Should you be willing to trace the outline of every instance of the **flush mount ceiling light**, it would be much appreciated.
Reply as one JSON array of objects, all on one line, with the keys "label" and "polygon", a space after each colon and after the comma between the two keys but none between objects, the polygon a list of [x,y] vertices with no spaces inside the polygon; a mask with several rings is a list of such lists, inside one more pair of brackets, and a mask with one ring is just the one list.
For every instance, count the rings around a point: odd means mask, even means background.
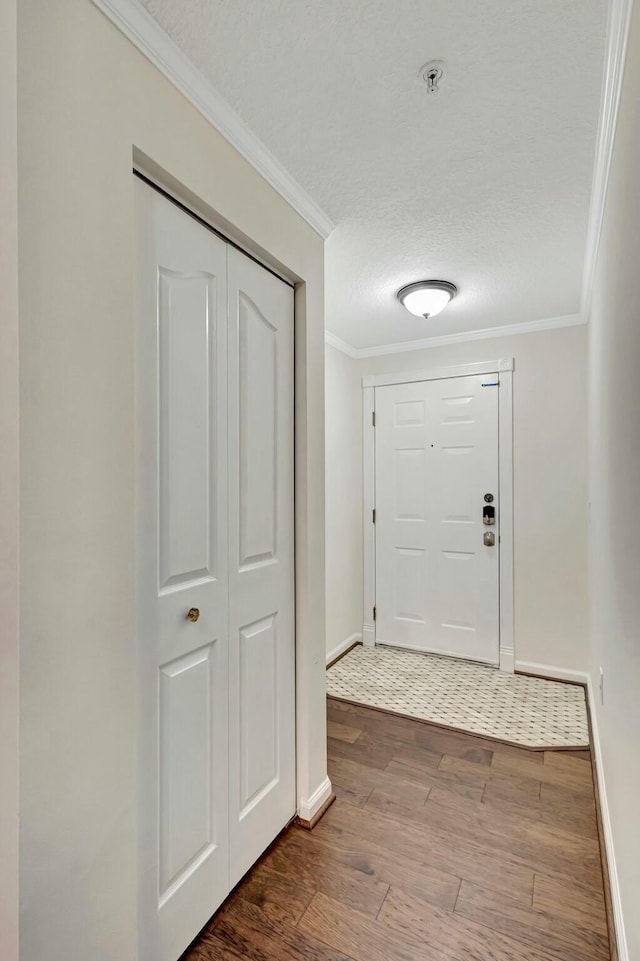
[{"label": "flush mount ceiling light", "polygon": [[427,319],[441,312],[457,293],[457,287],[450,282],[437,280],[426,280],[407,285],[399,290],[396,295],[401,304],[413,315]]}]

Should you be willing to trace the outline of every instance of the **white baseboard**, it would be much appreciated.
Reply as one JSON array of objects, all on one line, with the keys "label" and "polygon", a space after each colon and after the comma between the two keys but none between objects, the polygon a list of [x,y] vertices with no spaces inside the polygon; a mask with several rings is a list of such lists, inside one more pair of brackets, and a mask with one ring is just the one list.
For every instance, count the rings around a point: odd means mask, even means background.
[{"label": "white baseboard", "polygon": [[540,663],[515,660],[515,671],[525,674],[538,675],[549,679],[567,681],[578,683],[587,686],[589,679],[589,674],[584,672]]},{"label": "white baseboard", "polygon": [[619,961],[629,961],[629,956],[626,938],[610,817],[595,702],[594,690],[591,676],[587,673],[554,666],[530,662],[516,661],[516,670],[526,674],[535,674],[553,679],[577,682],[585,685],[590,712],[593,756],[597,779],[601,818],[608,869],[614,928],[615,928]]},{"label": "white baseboard", "polygon": [[362,643],[362,635],[359,633],[354,633],[341,642],[326,654],[326,661],[327,665],[333,661],[355,644]]},{"label": "white baseboard", "polygon": [[331,797],[333,792],[331,781],[326,777],[309,799],[300,799],[298,809],[298,815],[301,820],[310,823],[313,819]]},{"label": "white baseboard", "polygon": [[598,785],[598,792],[601,818],[607,862],[612,907],[613,911],[613,924],[615,929],[619,961],[629,961],[629,955],[626,937],[617,869],[614,849],[613,836],[610,817],[598,725],[593,684],[588,674],[587,685],[587,694],[590,711],[593,754]]}]

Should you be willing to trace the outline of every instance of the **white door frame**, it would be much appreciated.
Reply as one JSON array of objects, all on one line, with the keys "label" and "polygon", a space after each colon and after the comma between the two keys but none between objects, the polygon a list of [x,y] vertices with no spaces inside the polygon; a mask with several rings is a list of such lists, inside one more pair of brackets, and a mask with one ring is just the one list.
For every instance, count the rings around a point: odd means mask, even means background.
[{"label": "white door frame", "polygon": [[375,439],[374,416],[376,387],[478,375],[493,375],[499,378],[499,493],[500,521],[499,596],[499,666],[502,671],[513,672],[515,667],[513,539],[513,384],[514,358],[505,358],[500,360],[466,364],[447,368],[437,368],[388,374],[366,375],[362,378],[363,402],[363,543],[364,576],[362,637],[364,645],[375,646],[376,640],[374,614],[376,585],[375,530],[373,520],[373,511],[375,507]]},{"label": "white door frame", "polygon": [[3,4],[0,14],[0,111],[3,135],[0,145],[0,166],[2,170],[0,185],[0,247],[2,251],[0,297],[2,324],[0,328],[0,447],[3,467],[0,478],[0,599],[3,615],[3,624],[0,641],[0,756],[3,787],[0,797],[0,892],[0,942],[5,961],[18,961],[19,921],[19,767],[18,744],[19,722],[19,610],[20,489],[19,484],[19,319],[18,248],[17,51],[17,1]]}]

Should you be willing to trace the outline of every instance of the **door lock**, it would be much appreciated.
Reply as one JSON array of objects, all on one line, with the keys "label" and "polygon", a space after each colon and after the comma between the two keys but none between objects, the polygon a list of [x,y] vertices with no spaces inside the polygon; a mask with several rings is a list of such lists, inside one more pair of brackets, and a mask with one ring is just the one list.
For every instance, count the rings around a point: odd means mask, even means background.
[{"label": "door lock", "polygon": [[495,507],[491,504],[486,504],[483,508],[483,524],[489,526],[495,524]]},{"label": "door lock", "polygon": [[486,531],[483,536],[483,540],[484,546],[491,547],[495,547],[495,533],[492,531]]}]

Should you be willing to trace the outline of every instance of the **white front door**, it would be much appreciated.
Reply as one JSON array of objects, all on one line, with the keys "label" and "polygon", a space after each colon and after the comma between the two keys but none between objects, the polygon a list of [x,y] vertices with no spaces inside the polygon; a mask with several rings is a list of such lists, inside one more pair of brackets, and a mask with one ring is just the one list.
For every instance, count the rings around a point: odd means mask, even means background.
[{"label": "white front door", "polygon": [[176,961],[240,878],[295,812],[293,518],[293,290],[231,247],[154,190],[135,179],[138,230],[137,381],[138,638],[140,683],[140,961]]},{"label": "white front door", "polygon": [[[480,375],[379,387],[375,388],[376,502],[376,642],[498,664],[499,655],[498,377]],[[483,522],[484,508],[494,508],[495,524],[487,527]],[[494,545],[485,545],[485,534],[493,534]]]}]

